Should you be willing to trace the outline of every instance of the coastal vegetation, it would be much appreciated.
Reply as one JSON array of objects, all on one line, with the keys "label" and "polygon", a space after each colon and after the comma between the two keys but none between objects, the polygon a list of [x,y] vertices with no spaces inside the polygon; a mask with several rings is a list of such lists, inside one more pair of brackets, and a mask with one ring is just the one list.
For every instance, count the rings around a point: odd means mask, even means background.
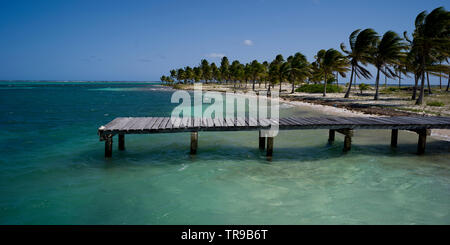
[{"label": "coastal vegetation", "polygon": [[[329,91],[333,93],[341,92],[342,88],[338,83],[339,76],[346,78],[347,73],[350,72],[350,79],[346,86],[344,98],[349,98],[353,84],[356,89],[357,79],[371,79],[373,76],[367,67],[370,65],[376,68],[374,92],[373,100],[378,100],[380,96],[380,76],[385,75],[385,86],[383,91],[395,91],[387,87],[387,79],[398,79],[398,90],[400,90],[402,78],[414,77],[414,85],[410,91],[411,93],[410,99],[415,101],[416,105],[422,105],[425,94],[425,80],[427,84],[427,94],[433,94],[428,77],[433,76],[439,77],[440,83],[439,89],[443,90],[442,79],[449,80],[445,91],[449,91],[450,81],[450,70],[448,61],[450,46],[450,13],[441,6],[428,13],[424,11],[418,14],[414,22],[415,28],[410,37],[406,31],[401,36],[392,30],[381,34],[370,28],[362,30],[358,29],[350,34],[348,48],[344,43],[340,44],[341,51],[333,49],[319,50],[311,63],[302,53],[298,52],[286,59],[279,53],[271,62],[254,60],[248,63],[244,64],[237,60],[230,62],[227,57],[223,57],[219,65],[203,59],[197,67],[187,67],[170,70],[170,76],[161,76],[161,81],[172,86],[179,84],[191,84],[195,82],[201,82],[206,84],[231,85],[235,88],[239,88],[257,90],[265,89],[269,91],[278,85],[279,93],[283,92],[282,83],[290,84],[291,88],[287,93],[302,92],[315,93],[321,88],[324,98]],[[359,91],[369,90],[369,85],[360,84]]]}]

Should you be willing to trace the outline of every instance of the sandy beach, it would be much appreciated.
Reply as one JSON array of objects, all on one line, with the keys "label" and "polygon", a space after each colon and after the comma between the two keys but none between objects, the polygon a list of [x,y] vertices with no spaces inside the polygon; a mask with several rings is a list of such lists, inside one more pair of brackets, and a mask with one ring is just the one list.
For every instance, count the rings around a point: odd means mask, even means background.
[{"label": "sandy beach", "polygon": [[[363,96],[354,93],[349,99],[343,99],[345,93],[329,93],[325,98],[320,94],[302,93],[296,92],[292,94],[285,92],[291,90],[291,84],[286,84],[281,87],[283,92],[280,97],[280,102],[294,106],[307,107],[313,110],[336,116],[350,116],[354,117],[359,116],[369,117],[386,116],[434,116],[439,115],[446,116],[450,116],[450,111],[445,107],[437,110],[428,106],[415,106],[406,98],[398,97],[391,95],[385,95],[378,101],[372,100],[372,96],[367,94]],[[239,94],[246,95],[246,92],[251,91],[251,86],[245,87],[239,87],[235,88],[231,85],[202,84],[202,88],[204,92],[208,91],[215,92],[232,92]],[[450,141],[450,129],[432,129],[431,136],[440,140]],[[190,83],[175,87],[177,89],[193,91],[194,87]],[[266,91],[263,86],[260,89],[258,85],[255,91]],[[411,108],[417,111],[403,110],[405,108]],[[276,91],[278,91],[278,87],[275,87]]]}]

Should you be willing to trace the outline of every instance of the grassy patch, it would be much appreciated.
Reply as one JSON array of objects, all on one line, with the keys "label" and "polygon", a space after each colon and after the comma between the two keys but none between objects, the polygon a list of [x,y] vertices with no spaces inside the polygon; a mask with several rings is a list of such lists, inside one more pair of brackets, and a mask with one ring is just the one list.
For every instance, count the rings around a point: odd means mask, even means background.
[{"label": "grassy patch", "polygon": [[438,101],[431,101],[426,103],[428,107],[429,106],[440,107],[446,105],[442,102]]},{"label": "grassy patch", "polygon": [[[305,84],[295,90],[297,92],[316,93],[323,93],[324,89],[324,85],[322,84]],[[344,90],[340,87],[336,85],[327,85],[327,93],[338,93],[343,91]]]}]

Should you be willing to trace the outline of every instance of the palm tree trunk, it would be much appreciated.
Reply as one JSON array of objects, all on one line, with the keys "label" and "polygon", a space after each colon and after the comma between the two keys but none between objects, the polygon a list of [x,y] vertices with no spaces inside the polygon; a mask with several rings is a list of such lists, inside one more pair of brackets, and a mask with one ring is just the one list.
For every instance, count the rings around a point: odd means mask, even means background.
[{"label": "palm tree trunk", "polygon": [[446,89],[447,93],[449,91],[450,81],[450,73],[447,75],[449,76],[448,79],[448,83]]},{"label": "palm tree trunk", "polygon": [[344,97],[345,98],[349,98],[349,96],[352,84],[353,77],[354,71],[354,66],[352,66],[351,76],[350,78],[350,82],[348,88]]},{"label": "palm tree trunk", "polygon": [[417,74],[415,72],[414,75],[415,83],[413,89],[412,100],[416,100],[417,89],[418,83],[418,79],[419,79]]},{"label": "palm tree trunk", "polygon": [[336,84],[339,88],[338,78],[339,74],[340,73],[336,72]]},{"label": "palm tree trunk", "polygon": [[291,93],[294,93],[295,91],[295,76],[293,76],[292,85],[292,89]]},{"label": "palm tree trunk", "polygon": [[421,105],[423,102],[424,91],[425,81],[425,73],[423,70],[422,73],[421,84],[419,96],[416,102],[416,105]]},{"label": "palm tree trunk", "polygon": [[426,72],[427,79],[428,93],[429,95],[432,94],[432,93],[429,80],[429,72]]},{"label": "palm tree trunk", "polygon": [[255,86],[256,80],[254,79],[253,81],[252,90],[255,91]]},{"label": "palm tree trunk", "polygon": [[399,70],[399,90],[401,87],[401,73]]},{"label": "palm tree trunk", "polygon": [[387,88],[387,78],[386,71],[387,73],[387,69],[385,66],[385,82],[384,87]]},{"label": "palm tree trunk", "polygon": [[324,90],[323,95],[325,98],[326,94],[327,80],[327,74],[325,71],[324,76],[325,76],[324,79],[325,77],[324,84]]},{"label": "palm tree trunk", "polygon": [[[440,84],[440,90],[442,90],[442,72],[439,72],[440,78],[439,76]],[[440,61],[440,65],[442,65],[442,61]]]},{"label": "palm tree trunk", "polygon": [[379,81],[380,73],[380,69],[378,66],[377,71],[376,82],[375,87],[376,85],[376,90],[374,98],[374,100],[378,100],[379,96]]},{"label": "palm tree trunk", "polygon": [[282,79],[280,76],[280,81],[279,92],[281,95],[282,87]]}]

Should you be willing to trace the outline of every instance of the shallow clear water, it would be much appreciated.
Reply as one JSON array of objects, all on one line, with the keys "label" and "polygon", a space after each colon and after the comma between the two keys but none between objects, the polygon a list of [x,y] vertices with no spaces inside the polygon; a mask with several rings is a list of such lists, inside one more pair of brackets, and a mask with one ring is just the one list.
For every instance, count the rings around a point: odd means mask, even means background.
[{"label": "shallow clear water", "polygon": [[[390,150],[390,136],[387,130],[356,130],[351,152],[342,154],[343,139],[339,134],[333,146],[327,145],[328,132],[324,130],[282,131],[275,139],[274,156],[270,163],[258,149],[258,132],[199,132],[199,153],[193,157],[189,156],[189,133],[126,136],[126,152],[118,152],[115,141],[113,159],[104,160],[104,146],[96,134],[97,128],[118,116],[169,116],[175,105],[170,103],[171,92],[150,84],[78,83],[4,83],[0,84],[0,199],[0,224],[450,224],[450,143],[429,138],[427,146],[427,155],[416,156],[417,135],[407,132],[400,132],[398,150]],[[321,114],[310,110],[282,105],[281,115],[312,116]]]}]

